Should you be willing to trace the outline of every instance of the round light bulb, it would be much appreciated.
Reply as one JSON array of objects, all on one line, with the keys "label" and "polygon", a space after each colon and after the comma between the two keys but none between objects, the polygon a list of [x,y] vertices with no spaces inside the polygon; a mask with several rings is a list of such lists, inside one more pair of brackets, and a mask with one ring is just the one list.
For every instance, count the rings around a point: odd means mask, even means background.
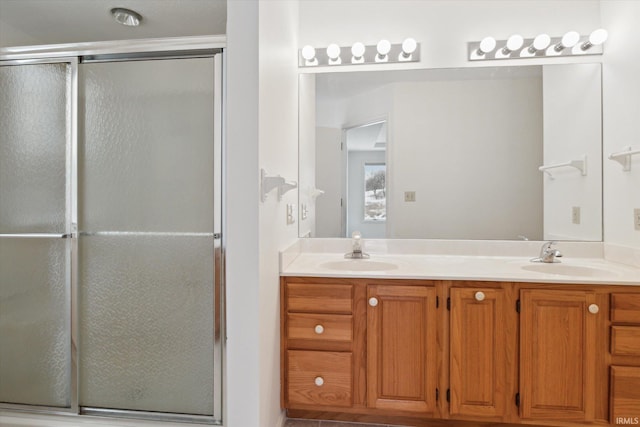
[{"label": "round light bulb", "polygon": [[302,56],[306,61],[310,61],[314,59],[316,52],[314,47],[309,45],[307,45],[303,47],[301,52]]},{"label": "round light bulb", "polygon": [[411,38],[408,38],[403,41],[402,45],[402,49],[405,54],[408,55],[412,54],[416,49],[417,47],[417,43],[415,39]]},{"label": "round light bulb", "polygon": [[562,37],[561,42],[562,46],[566,48],[570,48],[574,46],[579,42],[580,36],[578,32],[574,31],[569,31]]},{"label": "round light bulb", "polygon": [[532,45],[535,50],[542,50],[546,49],[549,45],[551,40],[550,36],[546,34],[540,34],[535,37],[535,38]]},{"label": "round light bulb", "polygon": [[607,30],[603,29],[597,29],[590,34],[589,38],[589,42],[593,45],[600,45],[604,43],[607,39],[608,38],[608,34]]},{"label": "round light bulb", "polygon": [[496,46],[496,42],[495,38],[491,37],[484,37],[480,43],[479,48],[482,53],[483,54],[492,52],[495,48]]},{"label": "round light bulb", "polygon": [[507,50],[511,51],[515,51],[520,49],[523,46],[524,40],[522,36],[518,34],[514,34],[509,37],[507,41],[506,46]]},{"label": "round light bulb", "polygon": [[387,40],[383,39],[378,42],[377,47],[377,51],[380,56],[386,56],[389,52],[391,48],[391,43]]},{"label": "round light bulb", "polygon": [[331,44],[326,48],[327,55],[331,60],[335,60],[339,58],[340,54],[340,47],[336,44]]},{"label": "round light bulb", "polygon": [[360,58],[364,55],[365,51],[365,46],[364,44],[360,42],[355,42],[357,43],[354,43],[351,49],[351,51],[352,55],[356,58]]}]

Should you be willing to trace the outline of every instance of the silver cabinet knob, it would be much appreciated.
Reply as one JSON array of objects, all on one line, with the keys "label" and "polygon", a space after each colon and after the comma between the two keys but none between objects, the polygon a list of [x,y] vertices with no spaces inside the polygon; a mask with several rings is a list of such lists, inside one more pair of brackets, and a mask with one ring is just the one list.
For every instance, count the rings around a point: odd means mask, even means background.
[{"label": "silver cabinet knob", "polygon": [[319,376],[320,377],[316,377],[314,381],[315,385],[319,387],[323,385],[324,384],[324,380],[323,378]]},{"label": "silver cabinet knob", "polygon": [[369,305],[372,307],[376,307],[378,304],[378,299],[374,297],[371,297],[368,301]]},{"label": "silver cabinet knob", "polygon": [[597,314],[599,311],[599,306],[596,304],[590,304],[588,308],[588,311],[593,314]]},{"label": "silver cabinet knob", "polygon": [[485,298],[485,294],[481,291],[479,291],[475,293],[475,299],[478,301],[483,301]]},{"label": "silver cabinet knob", "polygon": [[319,335],[324,333],[324,328],[321,324],[317,324],[314,329],[315,333]]}]

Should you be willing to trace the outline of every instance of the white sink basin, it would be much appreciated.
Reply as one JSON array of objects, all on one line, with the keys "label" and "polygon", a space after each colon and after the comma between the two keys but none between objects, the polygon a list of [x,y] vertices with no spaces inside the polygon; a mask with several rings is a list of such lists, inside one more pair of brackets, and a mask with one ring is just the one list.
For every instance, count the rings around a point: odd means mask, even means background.
[{"label": "white sink basin", "polygon": [[352,259],[352,260],[335,261],[327,262],[320,264],[320,267],[332,270],[347,271],[385,271],[399,269],[396,264],[386,262],[371,260]]},{"label": "white sink basin", "polygon": [[523,270],[537,272],[547,274],[582,277],[603,277],[610,276],[615,273],[608,270],[601,269],[594,267],[585,266],[567,265],[560,263],[541,263],[537,264],[532,264],[521,267]]}]

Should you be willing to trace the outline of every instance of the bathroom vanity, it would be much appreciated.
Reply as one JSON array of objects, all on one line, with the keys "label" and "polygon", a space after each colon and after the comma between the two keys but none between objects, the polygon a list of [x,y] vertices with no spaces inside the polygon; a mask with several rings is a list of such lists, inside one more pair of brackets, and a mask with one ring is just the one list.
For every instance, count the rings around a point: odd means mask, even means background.
[{"label": "bathroom vanity", "polygon": [[565,259],[562,263],[545,265],[530,263],[528,258],[516,256],[381,254],[366,260],[343,260],[340,253],[300,253],[288,260],[284,253],[281,269],[281,401],[289,417],[346,420],[417,426],[472,425],[483,423],[558,425],[616,425],[632,423],[640,417],[640,274],[638,269],[593,258]]}]

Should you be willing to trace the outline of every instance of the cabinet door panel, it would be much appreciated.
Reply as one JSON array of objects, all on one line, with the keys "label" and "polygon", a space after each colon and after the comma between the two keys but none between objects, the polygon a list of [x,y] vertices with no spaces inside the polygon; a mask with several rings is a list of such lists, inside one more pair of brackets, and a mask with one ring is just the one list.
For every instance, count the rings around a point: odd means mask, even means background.
[{"label": "cabinet door panel", "polygon": [[424,413],[433,413],[435,406],[436,372],[436,335],[435,288],[423,286],[402,286],[368,285],[368,300],[375,298],[374,305],[367,306],[367,386],[368,406],[373,408]]},{"label": "cabinet door panel", "polygon": [[522,290],[521,295],[521,356],[520,371],[521,417],[527,419],[549,419],[556,420],[565,419],[589,421],[594,419],[595,374],[596,314],[589,313],[588,308],[590,304],[595,303],[595,294],[586,291],[534,290]]},{"label": "cabinet door panel", "polygon": [[451,392],[450,411],[452,415],[461,415],[489,417],[501,417],[505,415],[507,393],[506,388],[508,369],[506,365],[507,336],[505,300],[505,292],[500,289],[484,289],[452,288],[450,293],[451,297],[450,360],[450,381]]}]

